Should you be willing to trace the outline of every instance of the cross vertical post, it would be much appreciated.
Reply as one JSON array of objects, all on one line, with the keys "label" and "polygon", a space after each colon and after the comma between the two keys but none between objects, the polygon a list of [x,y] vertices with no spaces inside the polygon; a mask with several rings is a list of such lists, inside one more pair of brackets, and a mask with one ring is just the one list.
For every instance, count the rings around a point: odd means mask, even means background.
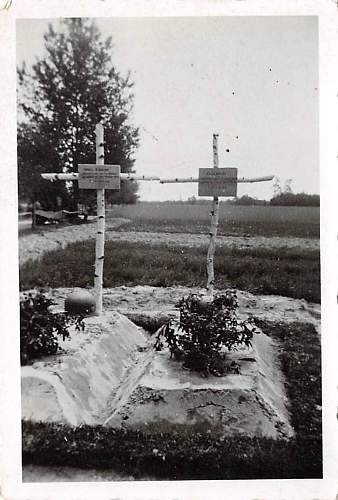
[{"label": "cross vertical post", "polygon": [[[102,300],[103,278],[104,254],[105,228],[105,189],[97,189],[97,229],[95,253],[95,263],[94,286],[94,290],[96,301],[96,315],[102,315]],[[96,139],[96,163],[99,165],[104,165],[104,133],[103,124],[97,124],[95,129]]]},{"label": "cross vertical post", "polygon": [[[214,256],[216,244],[216,238],[218,226],[219,218],[219,201],[218,196],[213,196],[213,202],[211,216],[211,224],[210,231],[209,235],[210,237],[207,255],[207,277],[208,275],[207,284],[207,292],[210,297],[214,296],[213,295],[214,287]],[[218,148],[218,134],[213,134],[213,166],[215,169],[219,167]]]}]

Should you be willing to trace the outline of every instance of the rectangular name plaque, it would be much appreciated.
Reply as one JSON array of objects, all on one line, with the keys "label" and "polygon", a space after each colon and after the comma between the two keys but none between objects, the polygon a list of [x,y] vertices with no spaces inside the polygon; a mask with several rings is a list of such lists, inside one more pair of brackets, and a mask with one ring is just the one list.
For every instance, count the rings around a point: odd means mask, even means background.
[{"label": "rectangular name plaque", "polygon": [[79,164],[78,167],[78,181],[79,189],[107,189],[120,190],[120,165],[106,165],[84,164]]},{"label": "rectangular name plaque", "polygon": [[233,197],[237,196],[237,168],[230,168],[200,168],[199,171],[198,196],[213,196]]}]

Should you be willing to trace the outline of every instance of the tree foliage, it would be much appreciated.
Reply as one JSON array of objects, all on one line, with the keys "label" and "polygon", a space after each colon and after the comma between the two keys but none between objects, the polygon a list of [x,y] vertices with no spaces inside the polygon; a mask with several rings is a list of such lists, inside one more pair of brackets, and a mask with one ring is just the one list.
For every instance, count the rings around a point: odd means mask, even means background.
[{"label": "tree foliage", "polygon": [[264,206],[268,204],[268,201],[257,199],[246,194],[234,199],[229,201],[229,204],[233,205],[244,206]]},{"label": "tree foliage", "polygon": [[280,179],[275,178],[273,187],[274,189],[274,195],[270,201],[270,205],[275,206],[301,206],[305,207],[310,206],[320,206],[320,196],[316,194],[298,193],[293,193],[291,185],[293,179],[287,179],[284,184],[284,186],[282,189]]},{"label": "tree foliage", "polygon": [[320,196],[316,194],[296,193],[281,193],[281,194],[272,198],[270,202],[271,206],[301,206],[305,207],[310,206],[320,206]]},{"label": "tree foliage", "polygon": [[[25,64],[18,68],[18,109],[19,113],[18,140],[19,197],[39,199],[47,184],[42,181],[35,182],[41,166],[45,172],[77,172],[79,163],[95,163],[95,125],[99,122],[103,123],[105,130],[105,164],[120,164],[122,172],[132,172],[134,162],[133,155],[138,144],[138,130],[130,122],[134,98],[130,73],[124,76],[117,71],[112,60],[112,41],[111,36],[104,41],[94,21],[83,18],[62,19],[57,29],[51,23],[44,36],[45,54],[28,71]],[[118,202],[135,202],[137,185],[129,183],[119,192],[107,191],[109,201]],[[68,188],[73,202],[87,200],[94,195],[93,191],[78,191],[77,182]],[[57,184],[52,188],[64,197],[66,189]]]}]

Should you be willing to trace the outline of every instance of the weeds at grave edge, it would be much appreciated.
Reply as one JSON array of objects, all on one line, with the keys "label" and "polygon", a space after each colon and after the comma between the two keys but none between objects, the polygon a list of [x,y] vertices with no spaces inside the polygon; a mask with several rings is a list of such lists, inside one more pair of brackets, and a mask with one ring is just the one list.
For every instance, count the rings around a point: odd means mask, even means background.
[{"label": "weeds at grave edge", "polygon": [[289,324],[257,321],[258,326],[267,334],[278,340],[281,344],[280,363],[286,379],[286,387],[290,403],[291,422],[297,435],[293,439],[276,441],[269,438],[230,437],[216,438],[208,433],[194,432],[148,433],[123,429],[105,428],[101,426],[81,426],[77,428],[59,424],[22,422],[23,464],[28,464],[103,469],[113,469],[141,480],[147,474],[162,480],[203,479],[245,479],[322,478],[321,399],[320,345],[317,332],[311,324],[297,323]]}]

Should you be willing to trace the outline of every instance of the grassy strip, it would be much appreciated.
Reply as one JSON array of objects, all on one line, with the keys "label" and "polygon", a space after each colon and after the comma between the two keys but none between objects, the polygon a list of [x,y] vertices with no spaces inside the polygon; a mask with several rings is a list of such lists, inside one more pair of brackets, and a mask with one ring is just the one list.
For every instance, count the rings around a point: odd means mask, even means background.
[{"label": "grassy strip", "polygon": [[[215,262],[216,287],[223,289],[235,288],[261,294],[274,294],[303,299],[314,302],[320,302],[320,268],[319,251],[284,249],[273,250],[269,249],[239,249],[219,248],[216,253]],[[161,245],[153,246],[136,243],[111,241],[106,243],[104,279],[104,287],[144,285],[161,286],[183,285],[204,287],[206,283],[206,250],[202,248],[186,248]],[[93,286],[94,241],[73,243],[63,250],[56,250],[45,254],[40,262],[28,261],[20,269],[20,289],[27,289],[35,287],[80,287]]]},{"label": "grassy strip", "polygon": [[[313,325],[300,323],[294,323],[288,326],[283,323],[275,323],[263,320],[256,319],[256,323],[266,334],[277,339],[283,345],[283,349],[280,355],[281,367],[286,379],[286,388],[292,411],[292,424],[296,432],[301,436],[321,436],[322,432],[321,369],[321,349],[319,337]],[[319,456],[321,455],[321,448],[318,452]]]},{"label": "grassy strip", "polygon": [[194,433],[184,437],[178,433],[145,434],[137,431],[108,429],[99,426],[93,427],[83,426],[76,429],[56,424],[52,424],[23,422],[23,464],[33,463],[37,465],[72,466],[83,468],[110,469],[142,479],[144,475],[149,474],[160,479],[180,480],[187,479],[243,479],[310,478],[321,477],[321,469],[317,465],[318,459],[317,455],[311,455],[316,438],[303,441],[282,441],[276,442],[271,439],[238,437],[216,440],[208,434]]},{"label": "grassy strip", "polygon": [[304,324],[275,324],[260,321],[260,327],[282,342],[283,349],[281,354],[282,368],[287,379],[287,389],[290,400],[292,422],[296,432],[296,437],[289,441],[276,441],[266,438],[230,437],[215,439],[213,435],[197,432],[145,433],[123,429],[104,428],[100,426],[83,426],[76,428],[55,424],[23,422],[22,430],[23,440],[23,464],[34,463],[40,465],[66,465],[86,468],[111,469],[132,475],[137,479],[149,474],[160,479],[251,479],[322,478],[321,412],[317,408],[321,401],[320,380],[320,348],[317,334],[312,325]]}]

